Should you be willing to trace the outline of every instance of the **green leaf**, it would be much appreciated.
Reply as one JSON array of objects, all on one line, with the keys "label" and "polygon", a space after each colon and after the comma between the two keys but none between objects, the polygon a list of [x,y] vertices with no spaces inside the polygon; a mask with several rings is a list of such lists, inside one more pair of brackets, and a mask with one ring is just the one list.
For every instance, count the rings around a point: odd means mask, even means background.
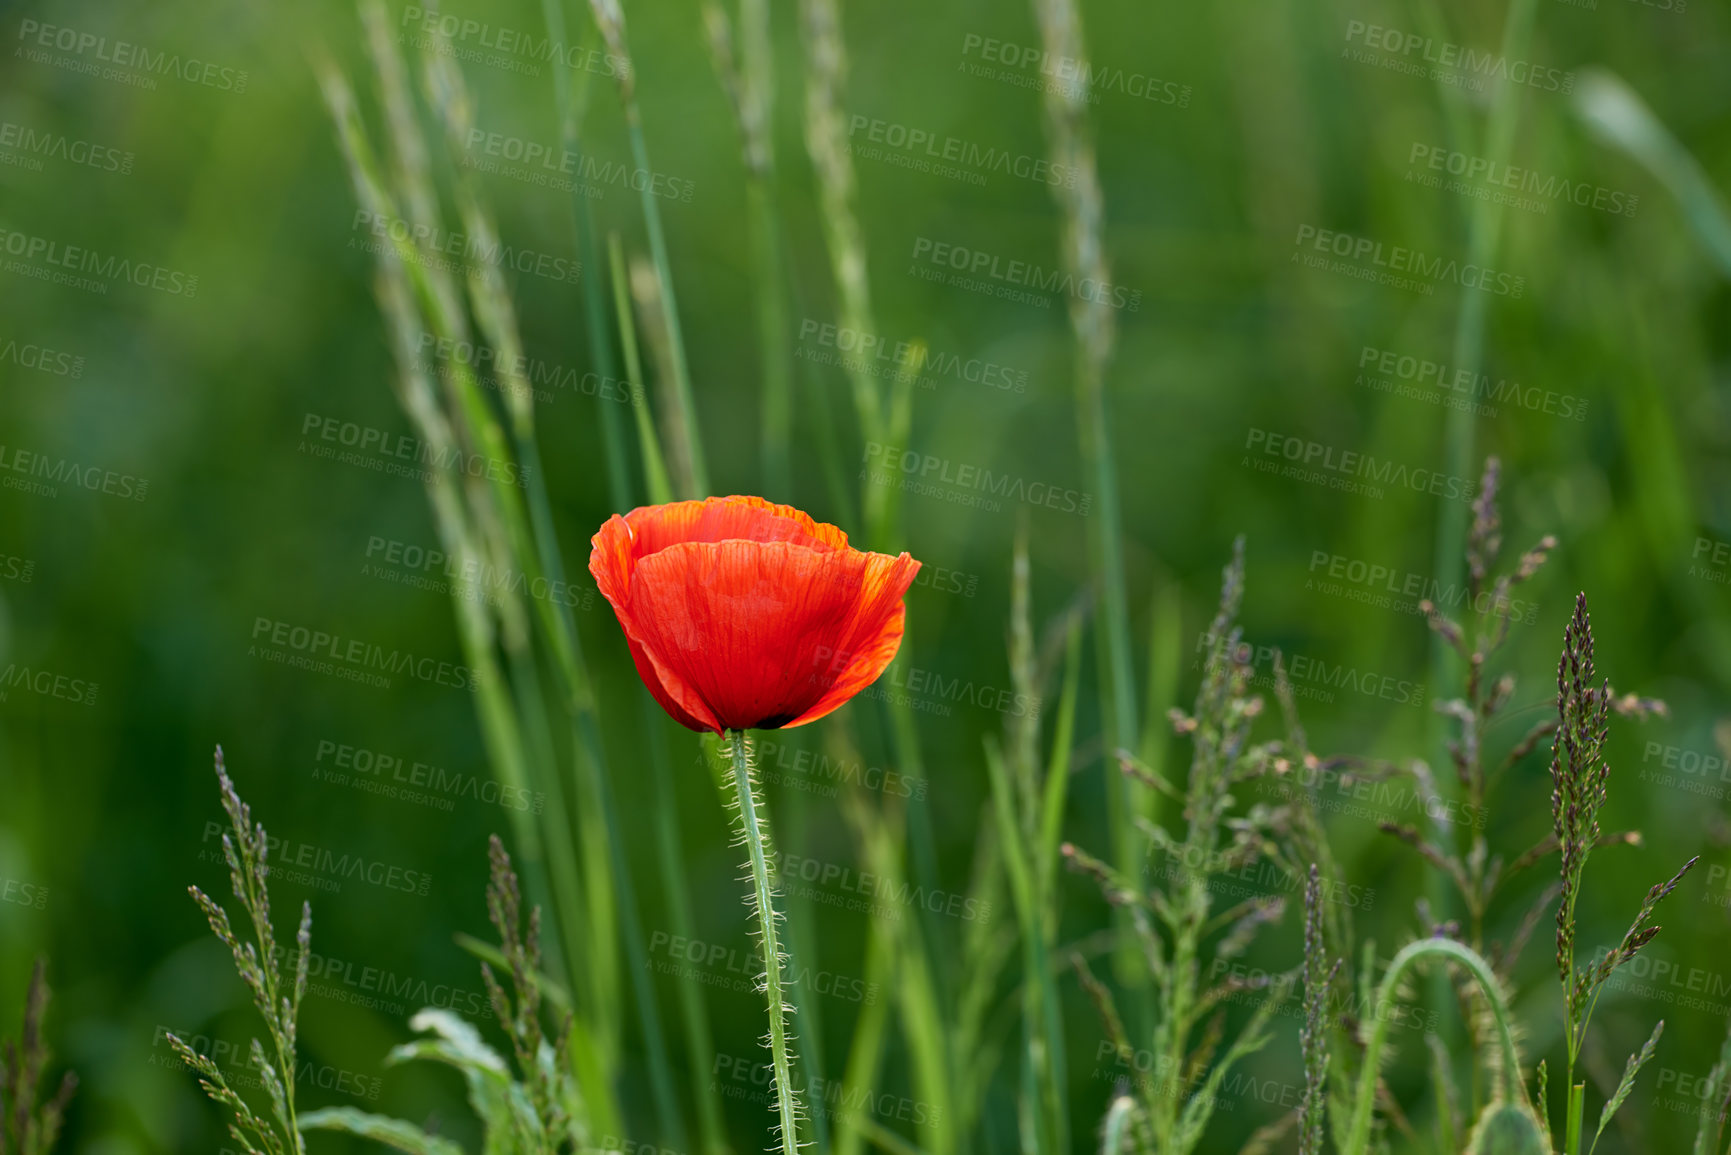
[{"label": "green leaf", "polygon": [[387,1059],[391,1064],[419,1059],[445,1063],[461,1072],[467,1082],[471,1106],[485,1126],[484,1155],[515,1155],[516,1151],[534,1151],[543,1129],[534,1107],[523,1087],[513,1081],[508,1065],[498,1053],[485,1044],[474,1027],[448,1011],[428,1007],[416,1013],[410,1021],[412,1029],[431,1032],[437,1037],[417,1039],[394,1048]]},{"label": "green leaf", "polygon": [[1135,1109],[1135,1100],[1128,1094],[1116,1096],[1111,1104],[1102,1125],[1101,1155],[1121,1155],[1126,1151],[1130,1136],[1130,1125]]},{"label": "green leaf", "polygon": [[1653,1057],[1657,1042],[1664,1028],[1664,1020],[1659,1020],[1648,1040],[1637,1054],[1631,1055],[1627,1062],[1620,1082],[1615,1092],[1603,1107],[1593,1142],[1589,1147],[1590,1155],[1609,1121],[1625,1100],[1632,1089],[1633,1083],[1640,1069]]},{"label": "green leaf", "polygon": [[310,1111],[299,1116],[298,1126],[301,1131],[320,1130],[336,1131],[371,1139],[393,1149],[413,1155],[464,1155],[463,1148],[449,1140],[428,1134],[406,1121],[368,1113],[348,1106]]},{"label": "green leaf", "polygon": [[1691,1155],[1715,1155],[1719,1150],[1719,1142],[1722,1132],[1722,1114],[1727,1076],[1731,1071],[1731,1031],[1722,1044],[1718,1061],[1706,1077],[1700,1098],[1709,1108],[1701,1112],[1696,1138]]},{"label": "green leaf", "polygon": [[1678,201],[1688,221],[1725,274],[1731,277],[1731,222],[1724,205],[1698,162],[1673,136],[1632,89],[1616,75],[1596,69],[1586,72],[1575,98],[1581,116],[1602,139],[1628,153],[1665,184]]},{"label": "green leaf", "polygon": [[1525,1107],[1505,1101],[1491,1103],[1480,1117],[1467,1151],[1469,1155],[1549,1155],[1549,1148],[1539,1124]]}]

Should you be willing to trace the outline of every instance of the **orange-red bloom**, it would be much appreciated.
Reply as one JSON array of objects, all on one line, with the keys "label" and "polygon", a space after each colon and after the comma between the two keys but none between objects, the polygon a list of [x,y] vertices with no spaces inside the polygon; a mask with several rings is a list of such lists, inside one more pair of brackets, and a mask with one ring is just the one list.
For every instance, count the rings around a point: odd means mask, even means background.
[{"label": "orange-red bloom", "polygon": [[620,621],[640,675],[656,699],[681,724],[698,731],[789,727],[811,722],[835,710],[875,680],[895,656],[903,636],[905,611],[902,599],[921,565],[905,553],[895,557],[852,549],[844,532],[796,510],[755,497],[736,496],[645,507],[609,519],[594,536],[589,568]]}]

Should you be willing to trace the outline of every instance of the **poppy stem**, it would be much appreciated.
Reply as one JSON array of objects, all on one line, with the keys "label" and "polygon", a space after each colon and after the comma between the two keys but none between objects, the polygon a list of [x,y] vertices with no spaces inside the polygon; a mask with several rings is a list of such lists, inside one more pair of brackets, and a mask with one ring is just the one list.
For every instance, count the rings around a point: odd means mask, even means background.
[{"label": "poppy stem", "polygon": [[799,1106],[790,1079],[791,1069],[787,1032],[789,1007],[785,999],[782,975],[783,957],[778,943],[777,924],[780,915],[776,912],[768,862],[769,840],[766,811],[762,815],[752,776],[752,743],[746,730],[728,731],[733,783],[736,792],[743,839],[748,849],[754,888],[753,898],[760,927],[764,971],[762,987],[766,994],[770,1029],[769,1034],[779,1118],[780,1146],[783,1155],[798,1155],[798,1140],[796,1123]]}]

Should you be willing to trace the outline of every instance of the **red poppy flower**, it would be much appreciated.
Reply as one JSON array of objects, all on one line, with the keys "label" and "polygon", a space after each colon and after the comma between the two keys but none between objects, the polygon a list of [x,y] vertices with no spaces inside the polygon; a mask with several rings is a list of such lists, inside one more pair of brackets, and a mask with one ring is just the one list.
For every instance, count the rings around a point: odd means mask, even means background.
[{"label": "red poppy flower", "polygon": [[921,565],[905,553],[895,557],[852,549],[844,532],[794,509],[754,497],[736,496],[645,507],[609,519],[594,536],[589,568],[620,621],[640,675],[659,703],[686,728],[718,732],[803,725],[834,711],[876,679],[895,656],[903,636],[905,611],[902,599]]}]

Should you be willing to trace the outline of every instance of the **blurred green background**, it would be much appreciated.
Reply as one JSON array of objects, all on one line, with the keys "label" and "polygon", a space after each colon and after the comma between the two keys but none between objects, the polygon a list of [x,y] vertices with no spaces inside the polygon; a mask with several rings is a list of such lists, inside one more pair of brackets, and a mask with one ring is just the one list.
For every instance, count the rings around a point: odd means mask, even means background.
[{"label": "blurred green background", "polygon": [[[352,989],[366,968],[478,1001],[477,969],[451,936],[484,931],[484,842],[508,817],[479,794],[488,776],[469,693],[403,677],[384,690],[269,662],[250,652],[261,619],[459,662],[449,597],[414,585],[414,552],[438,541],[421,484],[308,452],[327,420],[406,435],[352,191],[308,63],[319,49],[364,77],[357,16],[348,3],[120,6],[68,0],[4,5],[0,164],[0,554],[0,870],[0,1027],[14,1031],[31,959],[51,959],[53,1045],[82,1078],[66,1149],[107,1155],[220,1149],[227,1141],[189,1074],[171,1068],[163,1028],[243,1044],[254,1030],[243,990],[183,888],[227,892],[206,826],[220,819],[209,756],[220,741],[242,794],[275,835],[431,877],[424,895],[349,878],[335,893],[283,880],[277,912],[313,898],[315,950]],[[1334,558],[1429,576],[1442,499],[1397,486],[1369,496],[1260,472],[1247,463],[1271,434],[1444,472],[1444,408],[1424,381],[1405,397],[1363,383],[1378,350],[1446,364],[1466,289],[1444,280],[1425,293],[1304,265],[1306,227],[1466,261],[1472,197],[1415,181],[1456,117],[1482,142],[1488,97],[1355,58],[1354,22],[1419,33],[1438,17],[1449,41],[1494,51],[1505,6],[1316,0],[1083,6],[1092,59],[1123,76],[1091,105],[1113,280],[1141,296],[1121,311],[1109,381],[1140,695],[1153,598],[1182,597],[1182,701],[1195,691],[1190,658],[1236,534],[1248,536],[1247,634],[1256,643],[1422,685],[1433,699],[1423,619],[1320,588]],[[1489,296],[1483,372],[1573,401],[1568,415],[1505,399],[1475,418],[1476,453],[1502,457],[1509,548],[1558,535],[1505,661],[1520,679],[1504,746],[1549,708],[1560,632],[1577,589],[1591,594],[1602,669],[1618,687],[1666,698],[1669,718],[1614,724],[1608,829],[1643,828],[1645,845],[1605,852],[1589,868],[1581,942],[1615,942],[1646,889],[1696,852],[1703,865],[1669,902],[1652,956],[1685,978],[1606,996],[1588,1063],[1615,1072],[1661,1015],[1667,1033],[1608,1150],[1679,1150],[1694,1130],[1685,1088],[1715,1061],[1731,1002],[1725,808],[1731,775],[1709,765],[1731,668],[1724,645],[1731,532],[1731,293],[1679,205],[1646,169],[1591,136],[1564,92],[1519,88],[1514,163],[1632,201],[1627,214],[1553,198],[1504,209],[1497,269],[1524,280],[1521,294]],[[917,392],[908,452],[1094,496],[1078,450],[1065,299],[1023,304],[921,278],[921,239],[1057,269],[1062,227],[1047,185],[1006,171],[928,172],[870,153],[875,120],[1015,156],[1047,156],[1036,68],[986,61],[989,41],[1034,49],[1040,35],[1025,5],[879,0],[844,9],[861,218],[880,332],[1002,367],[1011,389],[939,373]],[[651,157],[684,191],[660,202],[715,491],[760,493],[760,367],[740,142],[693,2],[625,6]],[[908,594],[910,664],[945,678],[1003,688],[1012,537],[1027,522],[1037,620],[1057,614],[1087,586],[1087,518],[1058,507],[970,507],[952,487],[905,496],[906,543],[934,579]],[[1731,6],[1540,2],[1530,59],[1575,75],[1597,65],[1624,77],[1720,186],[1731,187]],[[775,2],[779,196],[793,284],[795,402],[789,501],[858,533],[824,482],[834,467],[856,492],[867,454],[823,331],[839,319],[802,127],[802,49],[792,6]],[[582,575],[577,626],[597,672],[615,790],[651,936],[667,927],[652,879],[651,808],[678,806],[701,938],[750,955],[728,821],[690,736],[669,726],[681,790],[658,799],[643,774],[638,682],[611,613]],[[576,571],[609,507],[597,412],[622,394],[592,385],[577,283],[513,273],[528,351],[565,381],[539,409],[540,445],[567,560]],[[304,1100],[382,1108],[467,1134],[452,1079],[382,1066],[417,1003],[372,1008],[315,996],[302,1024],[307,1056],[346,1078]],[[980,739],[1006,721],[993,707],[936,697],[918,716],[940,880],[965,890],[986,785]],[[1376,890],[1359,928],[1388,950],[1411,933],[1427,880],[1413,856],[1362,818],[1335,816],[1329,826],[1346,873]],[[1338,690],[1304,706],[1316,750],[1428,756],[1429,711]],[[557,146],[549,67],[496,51],[464,66],[484,131]],[[576,261],[570,194],[495,171],[480,178],[507,243]],[[320,777],[345,746],[474,778],[446,807],[372,795]],[[1488,808],[1492,846],[1516,854],[1550,830],[1543,758],[1530,758]],[[198,278],[194,294],[99,276],[103,288],[43,281],[45,246],[72,246]],[[1098,1021],[1066,979],[1075,1144],[1085,1149],[1111,1085],[1093,1071]],[[1099,709],[1089,678],[1067,838],[1106,846]],[[1559,1047],[1547,918],[1518,970],[1517,1005],[1534,1058]],[[20,452],[149,482],[140,499],[62,483],[53,497],[17,488]],[[708,989],[720,1052],[760,1062],[761,1006],[747,991]],[[589,87],[583,146],[600,160],[631,165],[612,80],[574,71]],[[860,916],[814,907],[817,970],[860,976]],[[857,867],[855,842],[830,802],[807,797],[802,852]],[[604,181],[589,188],[598,226],[645,250],[637,193]],[[1290,1105],[1246,1095],[1220,1113],[1208,1149],[1228,1149]],[[1109,923],[1093,884],[1067,877],[1063,939],[1081,941]],[[459,0],[445,11],[540,37],[539,5]],[[122,42],[215,65],[170,76],[100,60]],[[990,1097],[980,1151],[1014,1143],[1013,1076]],[[1257,1077],[1301,1082],[1294,1020],[1284,1019]],[[839,1075],[855,1002],[835,997],[818,1068]],[[1422,1115],[1422,1043],[1403,1038],[1395,1084]],[[1276,969],[1297,961],[1292,912],[1250,961]],[[728,1100],[737,1148],[761,1144],[763,1109]],[[645,1140],[657,1132],[630,1071],[624,1096]],[[602,51],[586,9],[567,6],[576,40]],[[1499,911],[1492,937],[1506,937],[1525,902]],[[772,814],[797,805],[772,779]]]}]

